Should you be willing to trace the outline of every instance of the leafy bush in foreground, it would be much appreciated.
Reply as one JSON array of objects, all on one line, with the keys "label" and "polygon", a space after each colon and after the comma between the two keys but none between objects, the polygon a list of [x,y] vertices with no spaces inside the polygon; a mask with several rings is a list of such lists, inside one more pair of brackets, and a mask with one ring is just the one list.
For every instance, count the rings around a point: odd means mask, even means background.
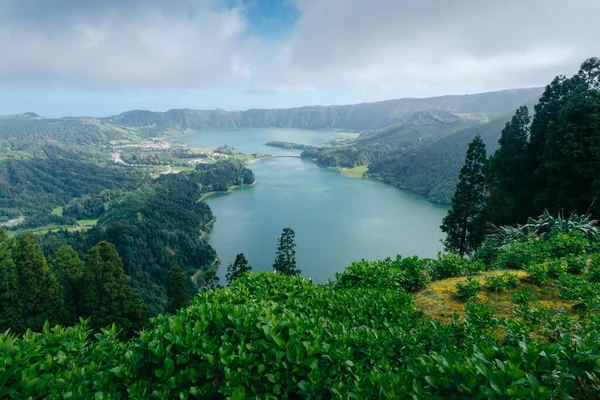
[{"label": "leafy bush in foreground", "polygon": [[[242,399],[247,398],[354,398],[359,399],[434,398],[484,398],[489,399],[526,398],[563,398],[588,399],[600,397],[600,319],[598,302],[586,301],[584,311],[573,314],[534,306],[530,293],[523,291],[514,296],[513,316],[497,319],[492,308],[478,300],[467,300],[464,319],[456,316],[446,325],[417,310],[408,291],[436,272],[454,274],[459,266],[468,275],[479,265],[450,256],[436,260],[402,259],[355,263],[338,276],[339,281],[317,286],[301,278],[267,273],[245,274],[227,288],[202,292],[185,308],[173,315],[161,315],[151,320],[149,326],[134,340],[121,341],[115,327],[92,336],[86,322],[69,329],[45,327],[42,333],[28,332],[20,339],[11,334],[0,334],[0,398],[176,398]],[[564,298],[598,298],[600,291],[597,283],[589,281],[589,270],[575,276],[566,270],[558,282],[545,274],[549,285],[561,285]],[[417,284],[407,283],[403,268],[419,272]]]}]

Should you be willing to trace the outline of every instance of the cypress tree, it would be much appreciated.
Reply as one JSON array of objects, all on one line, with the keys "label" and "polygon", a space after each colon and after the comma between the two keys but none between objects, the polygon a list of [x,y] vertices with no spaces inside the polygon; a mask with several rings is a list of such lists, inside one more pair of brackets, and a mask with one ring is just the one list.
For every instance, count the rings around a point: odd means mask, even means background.
[{"label": "cypress tree", "polygon": [[18,297],[19,305],[22,315],[22,324],[14,327],[15,331],[21,332],[29,328],[36,331],[41,329],[46,320],[53,324],[61,322],[64,318],[66,313],[64,306],[63,289],[47,262],[35,237],[31,232],[25,232],[19,239],[15,248],[14,257],[18,275]]},{"label": "cypress tree", "polygon": [[527,160],[525,151],[528,141],[530,118],[527,107],[523,106],[518,109],[511,121],[506,124],[499,140],[500,148],[489,158],[487,175],[488,181],[488,195],[486,199],[489,221],[496,225],[510,225],[527,219],[527,208],[523,207],[525,186],[523,186]]},{"label": "cypress tree", "polygon": [[128,335],[135,329],[139,329],[146,320],[146,308],[139,293],[128,284],[129,279],[124,273],[121,259],[113,245],[106,242],[101,242],[89,250],[84,260],[87,271],[85,278],[85,291],[83,305],[83,313],[85,317],[91,317],[91,325],[97,328],[102,328],[114,323]]},{"label": "cypress tree", "polygon": [[68,314],[65,321],[66,324],[73,324],[77,322],[80,315],[80,305],[83,299],[83,294],[82,289],[83,281],[86,270],[82,261],[75,250],[70,245],[63,245],[58,249],[50,263],[53,270],[64,290],[64,301],[66,310]]},{"label": "cypress tree", "polygon": [[569,79],[561,81],[559,88],[552,88],[561,95],[555,96],[545,105],[546,113],[534,118],[535,126],[544,129],[545,141],[537,159],[537,168],[533,177],[543,186],[535,192],[533,203],[538,213],[545,209],[555,212],[562,210],[571,212],[586,213],[594,203],[591,213],[598,218],[600,209],[594,202],[600,195],[600,132],[600,59],[592,58],[585,61],[576,75]]},{"label": "cypress tree", "polygon": [[18,275],[16,266],[14,262],[12,254],[15,246],[14,240],[7,235],[4,229],[0,228],[0,330],[4,331],[12,327],[23,326],[21,310],[19,306],[18,295]]},{"label": "cypress tree", "polygon": [[485,232],[485,222],[483,213],[484,207],[485,174],[484,169],[486,161],[486,153],[485,144],[478,134],[470,144],[467,153],[465,163],[460,172],[459,179],[452,201],[452,208],[444,219],[440,228],[447,236],[443,242],[447,251],[454,252],[462,255],[469,255],[480,246],[483,240]]},{"label": "cypress tree", "polygon": [[165,311],[169,313],[173,313],[182,308],[188,305],[190,299],[189,288],[189,280],[183,269],[178,266],[174,266],[169,271],[169,275],[166,292],[168,300]]},{"label": "cypress tree", "polygon": [[294,244],[295,232],[290,228],[284,228],[281,236],[278,242],[276,257],[273,267],[275,272],[290,276],[299,276],[302,272],[296,268],[295,251],[295,242]]},{"label": "cypress tree", "polygon": [[235,261],[229,264],[228,269],[226,276],[228,283],[231,283],[236,280],[240,278],[243,274],[252,270],[252,269],[248,264],[247,260],[243,253],[239,253],[236,257]]}]

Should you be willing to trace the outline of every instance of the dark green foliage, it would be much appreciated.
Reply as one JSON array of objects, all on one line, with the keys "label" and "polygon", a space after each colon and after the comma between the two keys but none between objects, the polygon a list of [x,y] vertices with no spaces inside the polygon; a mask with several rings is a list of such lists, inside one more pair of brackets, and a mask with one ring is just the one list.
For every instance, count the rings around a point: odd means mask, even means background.
[{"label": "dark green foliage", "polygon": [[101,328],[114,323],[126,334],[130,334],[135,330],[139,330],[147,318],[146,309],[139,294],[128,283],[129,279],[124,273],[121,259],[113,245],[106,242],[101,242],[89,250],[84,260],[87,272],[84,278],[84,289],[81,316],[86,317],[91,317],[92,326]]},{"label": "dark green foliage", "polygon": [[76,198],[70,201],[63,209],[63,215],[77,219],[98,219],[107,211],[111,202],[117,199],[120,195],[124,194],[124,191],[118,190],[104,190],[95,196],[86,195],[80,198]]},{"label": "dark green foliage", "polygon": [[83,263],[74,249],[68,245],[63,245],[58,250],[50,262],[50,266],[64,290],[64,302],[67,313],[64,323],[68,325],[72,325],[79,321],[81,306],[81,302],[84,294],[83,290],[84,280],[87,272]]},{"label": "dark green foliage", "polygon": [[295,245],[294,241],[295,233],[291,228],[284,228],[281,236],[278,241],[276,257],[273,267],[275,272],[290,276],[299,276],[302,272],[296,268],[295,251]]},{"label": "dark green foliage", "polygon": [[189,279],[182,268],[178,266],[174,266],[169,271],[169,276],[166,288],[167,300],[165,311],[169,313],[173,313],[180,309],[188,304],[190,299],[189,290]]},{"label": "dark green foliage", "polygon": [[469,146],[464,165],[459,176],[459,182],[452,200],[452,208],[444,219],[440,228],[448,235],[443,242],[447,251],[456,252],[461,256],[472,254],[483,242],[485,233],[484,204],[483,199],[485,188],[485,177],[484,168],[486,161],[486,153],[485,146],[480,136],[476,136]]},{"label": "dark green foliage", "polygon": [[96,195],[106,189],[130,189],[150,179],[144,171],[115,165],[106,153],[95,152],[89,149],[63,145],[53,142],[43,143],[41,150],[43,156],[0,160],[0,217],[24,215],[37,219],[31,226],[42,224],[72,222],[64,219],[70,216],[49,216],[53,208],[67,204],[71,199],[89,195]]},{"label": "dark green foliage", "polygon": [[209,270],[204,273],[202,277],[201,281],[199,285],[201,289],[205,291],[210,290],[221,288],[220,280],[216,273],[216,270],[212,269],[214,270]]},{"label": "dark green foliage", "polygon": [[45,252],[51,255],[63,244],[69,244],[82,256],[93,246],[102,240],[114,244],[122,259],[125,272],[132,280],[132,286],[140,292],[152,315],[162,313],[167,300],[164,289],[167,283],[169,269],[174,265],[178,265],[190,276],[200,270],[207,270],[216,258],[215,250],[204,240],[200,239],[201,233],[208,230],[207,226],[214,217],[206,202],[197,202],[203,194],[213,191],[224,191],[235,185],[254,183],[254,174],[239,161],[225,160],[210,164],[200,164],[195,171],[161,176],[148,185],[115,198],[110,197],[113,192],[103,192],[99,199],[110,204],[108,211],[103,214],[96,227],[83,233],[62,231],[43,235],[40,239]]},{"label": "dark green foliage", "polygon": [[481,285],[478,280],[468,277],[464,284],[460,282],[456,284],[456,288],[457,292],[456,295],[459,300],[466,301],[473,298],[477,296],[477,295],[481,290]]},{"label": "dark green foliage", "polygon": [[600,253],[594,253],[590,258],[590,262],[589,267],[587,271],[587,276],[589,281],[595,283],[600,283]]},{"label": "dark green foliage", "polygon": [[17,291],[16,298],[18,315],[8,324],[13,332],[23,332],[27,329],[40,330],[46,320],[59,324],[65,317],[63,288],[50,268],[33,234],[25,232],[18,240],[12,252],[17,272]]},{"label": "dark green foliage", "polygon": [[235,261],[228,266],[227,270],[226,279],[228,283],[232,283],[235,280],[240,278],[243,274],[252,270],[252,267],[248,265],[248,262],[246,258],[243,253],[238,253],[236,257]]},{"label": "dark green foliage", "polygon": [[529,132],[529,125],[531,121],[527,107],[523,106],[518,109],[510,122],[506,124],[499,140],[500,148],[488,159],[488,190],[489,194],[486,199],[489,212],[487,216],[489,221],[496,225],[510,225],[528,218],[522,213],[526,210],[523,206],[523,185],[522,180],[527,166],[526,149]]},{"label": "dark green foliage", "polygon": [[21,323],[21,310],[19,300],[19,278],[16,266],[13,259],[13,254],[16,244],[14,240],[8,236],[4,230],[0,227],[0,330],[4,330],[17,323]]},{"label": "dark green foliage", "polygon": [[590,212],[593,217],[598,217],[600,213],[595,201],[600,194],[597,177],[600,173],[600,86],[598,78],[600,74],[600,58],[590,58],[583,63],[578,73],[570,78],[559,76],[548,85],[535,108],[535,114],[528,129],[529,116],[524,108],[519,109],[513,119],[506,127],[500,142],[500,148],[491,158],[489,167],[490,183],[490,195],[488,199],[488,211],[492,222],[501,224],[526,222],[529,216],[538,215],[547,209],[553,214],[563,211],[583,214]]}]

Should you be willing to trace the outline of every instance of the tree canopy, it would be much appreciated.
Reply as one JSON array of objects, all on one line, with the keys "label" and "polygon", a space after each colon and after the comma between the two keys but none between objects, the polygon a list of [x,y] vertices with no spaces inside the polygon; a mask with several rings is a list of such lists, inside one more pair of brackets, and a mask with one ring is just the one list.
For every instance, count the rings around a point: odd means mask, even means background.
[{"label": "tree canopy", "polygon": [[455,194],[452,200],[452,208],[442,222],[441,230],[448,235],[443,242],[446,250],[457,253],[462,256],[472,254],[483,241],[485,233],[484,207],[485,175],[484,171],[486,160],[486,146],[478,134],[472,141],[467,152],[465,163],[461,171]]}]

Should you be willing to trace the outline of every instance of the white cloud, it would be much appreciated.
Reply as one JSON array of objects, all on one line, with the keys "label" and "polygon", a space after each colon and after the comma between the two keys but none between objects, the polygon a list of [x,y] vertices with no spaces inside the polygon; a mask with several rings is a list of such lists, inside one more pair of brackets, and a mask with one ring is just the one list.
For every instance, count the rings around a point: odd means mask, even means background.
[{"label": "white cloud", "polygon": [[[392,97],[463,93],[517,87],[544,85],[559,73],[572,74],[586,57],[600,56],[600,26],[597,22],[600,6],[599,0],[515,0],[493,1],[469,0],[293,0],[299,11],[299,18],[288,34],[278,40],[249,34],[250,22],[243,6],[228,8],[219,0],[185,0],[170,2],[161,0],[99,1],[61,0],[0,0],[0,85],[15,87],[72,86],[93,90],[205,90],[212,91],[237,89],[246,98],[238,104],[252,104],[252,98],[277,106],[295,104],[300,100],[322,103],[321,99],[338,103],[367,99],[372,100],[383,94]],[[237,108],[236,104],[214,104],[218,107]]]},{"label": "white cloud", "polygon": [[252,52],[253,38],[244,36],[246,21],[240,8],[227,9],[216,7],[207,2],[197,4],[191,16],[186,8],[166,9],[158,3],[148,2],[147,7],[133,9],[124,7],[91,9],[88,13],[70,15],[67,9],[58,26],[44,19],[25,19],[0,13],[0,46],[3,56],[0,66],[0,79],[3,83],[16,81],[51,82],[62,82],[86,85],[138,87],[176,87],[229,84],[239,77],[250,76],[250,68],[243,54]]},{"label": "white cloud", "polygon": [[386,85],[391,88],[416,88],[426,86],[435,86],[455,91],[461,88],[486,87],[500,88],[522,86],[543,85],[559,73],[571,74],[586,57],[600,55],[600,25],[596,22],[600,11],[600,3],[596,0],[577,0],[570,2],[559,0],[452,1],[442,0],[369,0],[296,0],[301,16],[280,60],[285,61],[275,65],[263,79],[272,82],[279,80],[317,85],[372,86]]}]

